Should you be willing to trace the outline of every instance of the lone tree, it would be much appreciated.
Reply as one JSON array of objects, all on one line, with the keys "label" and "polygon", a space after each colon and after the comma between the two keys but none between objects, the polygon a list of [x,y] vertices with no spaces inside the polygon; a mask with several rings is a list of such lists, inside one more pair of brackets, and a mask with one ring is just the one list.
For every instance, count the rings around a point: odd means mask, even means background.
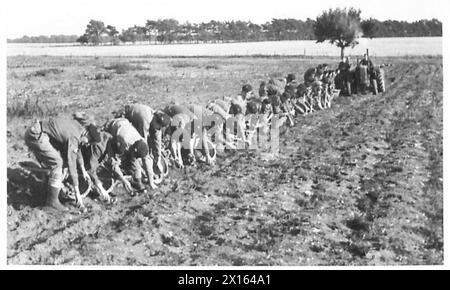
[{"label": "lone tree", "polygon": [[358,38],[362,36],[361,19],[360,17],[361,11],[354,8],[346,9],[348,8],[342,9],[338,8],[325,11],[319,16],[317,18],[313,28],[318,44],[327,40],[331,43],[341,48],[341,58],[344,58],[344,49],[347,47],[355,47],[358,43]]}]

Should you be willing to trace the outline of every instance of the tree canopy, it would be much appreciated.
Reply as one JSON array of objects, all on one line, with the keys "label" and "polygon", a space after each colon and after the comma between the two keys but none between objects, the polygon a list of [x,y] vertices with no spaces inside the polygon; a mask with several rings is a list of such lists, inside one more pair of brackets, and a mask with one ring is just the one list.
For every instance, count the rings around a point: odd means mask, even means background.
[{"label": "tree canopy", "polygon": [[344,57],[344,50],[347,46],[352,48],[358,44],[358,40],[363,34],[361,26],[361,16],[360,18],[361,11],[354,8],[345,9],[338,8],[334,9],[330,9],[322,13],[316,20],[313,27],[317,42],[322,42],[327,41],[341,48],[341,57]]}]

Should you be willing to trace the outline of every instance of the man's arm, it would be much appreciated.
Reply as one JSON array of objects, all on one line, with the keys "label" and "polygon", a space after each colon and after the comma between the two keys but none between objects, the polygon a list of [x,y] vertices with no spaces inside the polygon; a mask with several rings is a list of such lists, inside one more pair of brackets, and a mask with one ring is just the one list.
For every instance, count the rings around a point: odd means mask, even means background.
[{"label": "man's arm", "polygon": [[206,161],[208,165],[213,165],[213,161],[214,162],[211,158],[209,154],[208,137],[207,131],[206,128],[202,128],[202,145],[205,156],[206,157]]},{"label": "man's arm", "polygon": [[117,156],[111,155],[108,161],[113,172],[123,184],[127,192],[130,193],[133,191],[132,187],[130,183],[124,176],[121,169],[120,168],[121,161],[120,160]]},{"label": "man's arm", "polygon": [[149,134],[148,135],[147,141],[150,148],[152,152],[154,159],[155,162],[160,162],[160,160],[162,153],[162,130],[158,130],[154,129],[151,125]]},{"label": "man's arm", "polygon": [[[77,163],[80,162],[78,153],[79,154],[81,153],[79,149],[78,141],[74,138],[70,138],[67,145],[67,154],[68,168],[69,172],[75,192],[76,199],[77,203],[80,208],[84,208],[84,206],[79,189],[78,175],[77,170]],[[84,168],[84,163],[82,164],[83,168]]]},{"label": "man's arm", "polygon": [[[85,180],[90,178],[87,170],[86,170],[83,156],[81,148],[80,147],[77,153],[77,155],[76,162],[78,167],[81,171]],[[89,182],[90,182],[90,180],[86,180]]]},{"label": "man's arm", "polygon": [[[70,176],[71,177],[73,186],[77,188],[79,187],[77,168],[77,164],[81,162],[79,156],[79,151],[78,142],[75,140],[70,139],[68,142],[67,147],[67,156],[68,168]],[[83,166],[84,168],[84,164],[83,162]]]},{"label": "man's arm", "polygon": [[237,118],[238,121],[237,126],[238,124],[237,130],[238,128],[238,134],[237,136],[246,143],[249,143],[249,139],[248,141],[247,138],[245,134],[245,130],[246,126],[245,121],[243,117],[238,117],[240,118]]},{"label": "man's arm", "polygon": [[149,155],[145,156],[147,157],[142,158],[142,162],[143,166],[148,178],[148,183],[151,189],[156,189],[157,187],[153,180],[154,176],[153,167],[153,163]]},{"label": "man's arm", "polygon": [[172,138],[170,142],[171,145],[170,150],[171,148],[171,152],[177,162],[179,167],[184,169],[184,165],[182,160],[181,151],[181,144],[176,138]]},{"label": "man's arm", "polygon": [[89,164],[88,168],[88,173],[95,185],[101,185],[101,182],[99,178],[98,179],[97,171],[99,167],[99,160],[102,156],[103,153],[99,147],[93,144],[94,145],[90,145],[89,152],[89,160],[87,160],[88,164]]},{"label": "man's arm", "polygon": [[102,183],[97,174],[97,171],[100,165],[99,159],[103,157],[102,156],[103,153],[100,147],[96,145],[91,145],[89,149],[89,160],[87,160],[88,164],[89,164],[88,168],[88,173],[94,184],[95,188],[97,191],[102,197],[104,201],[108,201],[108,203],[111,199],[109,195],[104,188]]}]

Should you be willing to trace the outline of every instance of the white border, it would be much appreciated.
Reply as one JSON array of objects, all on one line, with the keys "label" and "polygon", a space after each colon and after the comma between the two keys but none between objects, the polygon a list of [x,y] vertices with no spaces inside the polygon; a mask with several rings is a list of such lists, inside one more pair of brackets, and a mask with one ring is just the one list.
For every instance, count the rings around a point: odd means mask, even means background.
[{"label": "white border", "polygon": [[6,39],[4,36],[6,35],[5,9],[0,8],[0,106],[1,110],[0,117],[1,118],[0,125],[0,133],[2,137],[0,139],[0,146],[1,150],[0,157],[0,164],[4,164],[0,169],[0,174],[1,188],[4,190],[0,190],[0,214],[1,212],[0,220],[3,222],[0,222],[0,268],[2,268],[6,265],[7,235],[7,178],[6,169],[7,160],[6,156],[7,152],[6,139],[6,131],[7,133],[6,124],[6,85]]},{"label": "white border", "polygon": [[[290,267],[286,266],[266,267],[186,267],[182,266],[178,267],[154,267],[108,266],[10,266],[6,265],[7,229],[7,201],[6,186],[7,182],[6,167],[1,167],[0,172],[0,179],[4,180],[3,187],[4,191],[0,191],[0,212],[2,215],[0,225],[0,269],[59,269],[63,270],[84,269],[134,269],[167,270],[171,269],[178,270],[274,270],[299,269],[303,270],[310,269],[321,269],[334,270],[339,269],[386,270],[399,269],[403,270],[432,269],[449,269],[450,262],[450,256],[448,243],[449,229],[449,219],[448,214],[449,202],[449,197],[445,193],[449,186],[449,181],[448,176],[449,170],[449,154],[444,150],[444,178],[443,182],[444,188],[444,266],[346,266],[342,267],[330,266],[300,266]],[[3,151],[0,155],[0,164],[7,164],[6,153],[6,64],[6,45],[5,16],[4,18],[5,9],[0,9],[0,107],[4,113],[0,122],[1,130],[0,147]],[[449,30],[450,24],[447,18],[450,11],[450,2],[443,0],[442,8],[446,13],[445,17],[439,20],[443,22],[443,42],[444,100],[444,143],[443,148],[449,148],[449,131],[447,127],[450,112],[448,104],[450,82],[449,59],[450,45]]]}]

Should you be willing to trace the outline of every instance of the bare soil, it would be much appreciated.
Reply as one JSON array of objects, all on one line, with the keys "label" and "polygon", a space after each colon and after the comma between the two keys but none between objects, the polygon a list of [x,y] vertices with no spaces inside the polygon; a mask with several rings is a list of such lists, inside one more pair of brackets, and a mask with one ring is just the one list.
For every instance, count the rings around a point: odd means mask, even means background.
[{"label": "bare soil", "polygon": [[18,165],[19,161],[32,160],[21,136],[33,118],[69,114],[76,110],[84,110],[94,115],[99,124],[111,116],[111,112],[130,101],[142,102],[156,108],[172,101],[206,103],[209,99],[238,93],[242,84],[250,81],[256,92],[259,82],[271,76],[285,76],[293,71],[300,79],[308,67],[322,63],[337,64],[337,58],[305,58],[283,57],[259,58],[182,58],[26,57],[8,57],[8,105],[7,264],[133,265],[390,265],[443,264],[443,79],[442,57],[379,58],[373,62],[393,64],[387,68],[387,92],[382,95],[361,95],[337,98],[329,109],[296,119],[296,126],[281,131],[279,157],[270,159],[261,151],[237,151],[221,153],[216,167],[204,166],[182,170],[172,168],[168,179],[156,190],[132,198],[119,189],[115,193],[119,201],[113,205],[106,205],[92,198],[87,198],[88,213],[81,215],[75,213],[57,214],[42,207],[45,196],[44,186]]}]

